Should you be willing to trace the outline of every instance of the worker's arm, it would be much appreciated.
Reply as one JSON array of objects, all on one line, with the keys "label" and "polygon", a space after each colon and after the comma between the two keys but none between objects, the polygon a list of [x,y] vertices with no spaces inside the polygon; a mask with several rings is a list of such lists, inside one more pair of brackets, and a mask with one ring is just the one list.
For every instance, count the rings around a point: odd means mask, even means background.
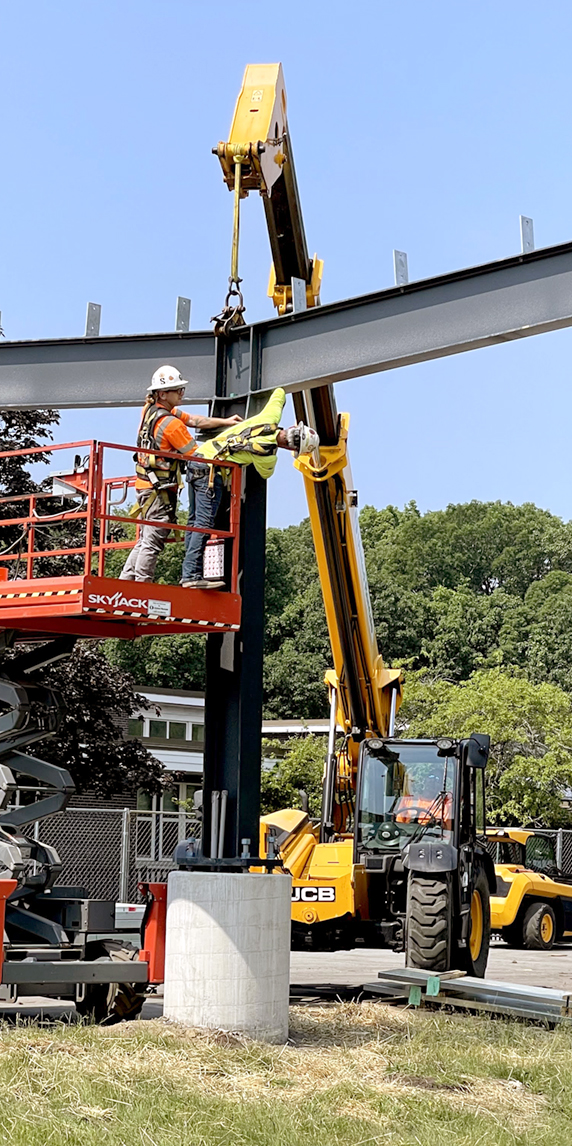
[{"label": "worker's arm", "polygon": [[210,430],[219,429],[239,423],[243,420],[239,415],[234,415],[229,418],[224,418],[204,416],[193,414],[189,414],[177,407],[172,410],[172,414],[177,417],[187,426],[202,430]]}]

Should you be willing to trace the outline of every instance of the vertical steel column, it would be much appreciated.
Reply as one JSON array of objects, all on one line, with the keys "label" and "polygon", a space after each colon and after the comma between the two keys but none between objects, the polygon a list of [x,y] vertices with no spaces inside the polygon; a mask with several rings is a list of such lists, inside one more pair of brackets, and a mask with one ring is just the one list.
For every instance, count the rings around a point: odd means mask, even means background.
[{"label": "vertical steel column", "polygon": [[252,464],[244,472],[245,479],[241,526],[239,586],[242,597],[242,623],[240,633],[207,636],[203,811],[204,817],[202,837],[204,855],[211,839],[211,792],[228,791],[224,858],[236,858],[242,854],[242,839],[250,839],[250,854],[258,856],[259,840],[263,652],[266,513],[266,483],[258,474]]}]

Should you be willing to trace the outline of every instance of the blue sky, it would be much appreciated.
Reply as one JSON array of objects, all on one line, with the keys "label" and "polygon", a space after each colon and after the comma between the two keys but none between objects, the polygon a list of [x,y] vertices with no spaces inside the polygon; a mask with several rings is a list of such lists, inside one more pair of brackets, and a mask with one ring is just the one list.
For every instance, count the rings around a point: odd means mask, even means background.
[{"label": "blue sky", "polygon": [[[224,299],[230,252],[231,201],[210,148],[227,134],[246,63],[283,61],[288,108],[309,247],[325,260],[323,302],[382,288],[393,282],[392,249],[408,251],[410,278],[420,278],[509,255],[519,250],[519,214],[533,216],[537,247],[572,238],[572,180],[570,50],[572,6],[565,2],[409,0],[271,4],[249,0],[223,7],[184,0],[97,0],[27,0],[19,5],[0,0],[0,87],[2,106],[0,308],[7,338],[69,337],[83,333],[87,300],[102,303],[102,334],[173,329],[176,295],[192,297],[192,328],[204,330]],[[563,331],[338,385],[338,407],[351,411],[351,462],[362,503],[402,505],[413,497],[424,510],[471,499],[531,500],[568,519],[572,517],[570,461],[572,331]],[[254,194],[244,203],[241,260],[248,319],[263,318],[273,312],[266,291],[270,258],[262,205]],[[133,440],[136,411],[64,412],[59,440],[92,436]],[[269,521],[282,526],[299,520],[306,512],[301,480],[284,456],[269,488]]]}]

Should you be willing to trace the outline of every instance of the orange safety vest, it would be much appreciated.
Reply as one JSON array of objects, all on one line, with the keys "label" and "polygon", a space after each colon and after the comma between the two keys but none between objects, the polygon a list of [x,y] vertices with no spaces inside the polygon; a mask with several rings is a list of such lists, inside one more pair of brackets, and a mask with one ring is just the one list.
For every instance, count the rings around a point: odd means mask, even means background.
[{"label": "orange safety vest", "polygon": [[[190,456],[197,448],[196,443],[186,428],[191,418],[183,411],[169,411],[154,401],[146,404],[143,410],[137,437],[137,445],[140,449],[159,450],[178,453],[183,457]],[[167,488],[178,489],[181,484],[181,466],[179,460],[158,458],[153,454],[137,453],[134,457],[136,464],[136,490]]]}]

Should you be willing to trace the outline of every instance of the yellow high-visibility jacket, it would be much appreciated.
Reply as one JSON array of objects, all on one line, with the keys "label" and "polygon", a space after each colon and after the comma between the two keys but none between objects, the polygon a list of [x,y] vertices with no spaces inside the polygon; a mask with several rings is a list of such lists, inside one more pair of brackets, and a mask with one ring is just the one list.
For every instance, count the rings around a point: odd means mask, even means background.
[{"label": "yellow high-visibility jacket", "polygon": [[260,475],[266,479],[272,475],[276,466],[277,440],[280,419],[286,399],[285,391],[279,387],[272,394],[264,408],[256,415],[224,430],[213,438],[199,446],[193,454],[193,459],[207,460],[229,460],[242,465],[253,464]]}]

